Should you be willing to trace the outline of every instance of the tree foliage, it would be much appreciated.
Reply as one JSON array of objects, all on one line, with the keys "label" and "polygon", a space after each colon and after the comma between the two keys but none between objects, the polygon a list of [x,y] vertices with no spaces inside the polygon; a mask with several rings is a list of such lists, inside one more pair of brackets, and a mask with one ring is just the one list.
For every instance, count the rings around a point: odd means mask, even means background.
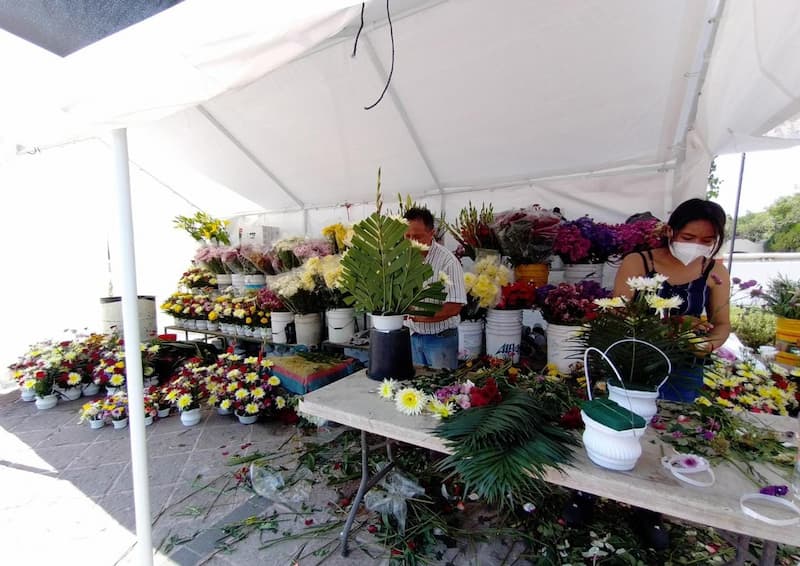
[{"label": "tree foliage", "polygon": [[[743,238],[753,241],[766,241],[765,247],[766,251],[781,252],[793,252],[800,251],[800,191],[796,194],[782,197],[777,200],[764,211],[758,212],[749,212],[739,218],[737,225],[737,238]],[[732,227],[732,219],[728,219],[728,238]]]},{"label": "tree foliage", "polygon": [[719,196],[720,188],[722,181],[716,174],[716,162],[714,158],[711,163],[708,176],[706,199],[709,200],[717,198]]}]

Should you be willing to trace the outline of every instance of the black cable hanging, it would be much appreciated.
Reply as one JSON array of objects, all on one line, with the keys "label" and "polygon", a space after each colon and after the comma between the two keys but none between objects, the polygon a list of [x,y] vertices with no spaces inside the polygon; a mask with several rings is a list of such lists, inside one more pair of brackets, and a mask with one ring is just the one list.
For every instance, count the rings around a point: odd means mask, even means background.
[{"label": "black cable hanging", "polygon": [[[377,106],[382,100],[389,87],[393,74],[395,62],[395,47],[393,31],[393,24],[392,24],[389,4],[389,0],[386,0],[386,6],[387,18],[389,26],[391,43],[391,63],[387,81],[382,92],[377,100],[372,105],[364,107],[365,110],[369,110]],[[360,26],[355,39],[352,56],[355,57],[357,49],[358,40],[364,25],[364,15],[365,3],[362,3],[361,14],[361,19]]]}]

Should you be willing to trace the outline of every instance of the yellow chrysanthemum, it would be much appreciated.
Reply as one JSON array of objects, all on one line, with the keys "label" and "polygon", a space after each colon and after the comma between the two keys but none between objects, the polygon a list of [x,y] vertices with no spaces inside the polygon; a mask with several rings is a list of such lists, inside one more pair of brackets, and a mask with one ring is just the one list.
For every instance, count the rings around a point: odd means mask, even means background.
[{"label": "yellow chrysanthemum", "polygon": [[248,372],[245,376],[244,381],[249,384],[255,383],[259,378],[257,373],[255,372]]},{"label": "yellow chrysanthemum", "polygon": [[75,372],[69,372],[67,380],[67,385],[73,387],[81,383],[82,379],[81,375]]},{"label": "yellow chrysanthemum", "polygon": [[192,395],[188,393],[184,393],[178,398],[177,402],[177,406],[181,411],[187,408],[193,403],[193,399]]},{"label": "yellow chrysanthemum", "polygon": [[123,375],[119,374],[114,374],[109,380],[109,384],[114,387],[119,387],[123,385],[124,383],[124,379]]},{"label": "yellow chrysanthemum", "polygon": [[237,379],[242,375],[241,371],[237,369],[234,369],[229,372],[228,373],[228,378],[232,380],[236,380]]},{"label": "yellow chrysanthemum", "polygon": [[239,389],[235,392],[234,396],[236,400],[241,401],[247,399],[250,395],[249,391],[245,389]]},{"label": "yellow chrysanthemum", "polygon": [[384,379],[379,388],[378,392],[381,398],[389,400],[393,399],[394,395],[396,389],[398,384],[396,380],[392,379]]},{"label": "yellow chrysanthemum", "polygon": [[207,404],[212,407],[216,406],[219,400],[218,396],[214,394],[212,394],[208,396]]},{"label": "yellow chrysanthemum", "polygon": [[266,396],[266,391],[261,387],[255,387],[251,392],[252,397],[255,399],[261,399]]},{"label": "yellow chrysanthemum", "polygon": [[245,412],[250,415],[253,415],[258,413],[259,411],[259,407],[257,403],[252,402],[245,405]]},{"label": "yellow chrysanthemum", "polygon": [[271,375],[267,381],[268,384],[273,387],[279,386],[281,382],[280,380],[277,376]]},{"label": "yellow chrysanthemum", "polygon": [[408,387],[399,390],[395,396],[395,401],[397,409],[401,412],[407,415],[419,415],[425,407],[427,403],[427,396],[421,391],[412,387]]},{"label": "yellow chrysanthemum", "polygon": [[277,396],[274,401],[277,409],[282,409],[286,406],[286,402],[284,398],[281,396]]},{"label": "yellow chrysanthemum", "polygon": [[274,362],[268,358],[264,358],[261,362],[261,367],[265,368],[269,368],[273,366]]},{"label": "yellow chrysanthemum", "polygon": [[34,379],[29,379],[31,378],[27,379],[23,382],[23,388],[28,389],[33,389],[33,388],[36,384],[36,380]]},{"label": "yellow chrysanthemum", "polygon": [[699,397],[695,399],[695,403],[706,406],[711,406],[712,404],[708,398],[704,397]]},{"label": "yellow chrysanthemum", "polygon": [[180,391],[172,389],[174,390],[171,390],[166,394],[165,399],[170,402],[174,402],[178,397]]},{"label": "yellow chrysanthemum", "polygon": [[225,399],[220,402],[220,408],[225,409],[230,409],[233,402],[229,399]]}]

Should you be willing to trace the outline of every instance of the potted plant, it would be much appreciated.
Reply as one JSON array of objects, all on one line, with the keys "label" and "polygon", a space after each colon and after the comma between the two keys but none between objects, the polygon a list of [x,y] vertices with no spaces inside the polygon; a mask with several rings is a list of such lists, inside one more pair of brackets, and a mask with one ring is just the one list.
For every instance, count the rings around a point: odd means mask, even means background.
[{"label": "potted plant", "polygon": [[201,366],[198,359],[193,358],[185,363],[178,371],[176,376],[164,389],[164,398],[177,408],[180,413],[182,423],[186,426],[192,426],[198,424],[202,417],[200,409],[201,402],[208,396],[205,386],[205,380],[207,369]]},{"label": "potted plant", "polygon": [[257,297],[257,302],[266,310],[270,311],[270,323],[272,339],[273,343],[279,343],[284,344],[289,342],[289,335],[287,327],[294,321],[294,314],[287,307],[279,295],[274,291],[268,286],[258,292]]},{"label": "potted plant", "polygon": [[154,419],[158,414],[159,406],[158,395],[153,392],[157,387],[151,387],[144,393],[143,397],[144,419],[145,426],[149,426],[153,423]]},{"label": "potted plant", "polygon": [[547,338],[547,362],[555,366],[559,372],[568,374],[572,353],[580,354],[581,347],[575,340],[583,323],[599,309],[594,299],[610,297],[611,293],[594,281],[586,280],[576,283],[562,283],[556,286],[549,285],[536,289],[536,305],[548,325],[546,330]]},{"label": "potted plant", "polygon": [[87,422],[92,429],[102,428],[105,424],[106,411],[105,409],[106,399],[102,398],[84,403],[79,412],[79,423]]},{"label": "potted plant", "polygon": [[547,284],[549,269],[546,263],[553,252],[553,243],[562,218],[559,214],[535,204],[529,207],[502,212],[496,215],[492,226],[504,255],[508,256],[515,267],[516,281],[531,282],[538,286]]},{"label": "potted plant", "polygon": [[635,402],[640,407],[632,409],[647,420],[656,413],[655,400],[658,396],[658,391],[668,378],[681,379],[678,374],[671,374],[671,368],[691,365],[698,343],[704,340],[692,319],[670,314],[671,309],[678,308],[683,300],[678,297],[661,298],[657,294],[666,277],[657,273],[654,277],[637,277],[629,279],[628,285],[636,292],[631,300],[620,297],[594,299],[599,310],[585,321],[584,331],[578,335],[581,346],[603,352],[619,371],[614,371],[604,359],[590,358],[588,369],[596,379],[605,379],[609,386],[610,398],[618,401],[625,408]]},{"label": "potted plant", "polygon": [[602,283],[602,271],[603,265],[609,258],[617,253],[616,236],[613,226],[603,223],[596,222],[589,216],[585,216],[573,221],[562,222],[559,226],[553,245],[553,250],[561,259],[565,265],[564,281],[568,283],[574,283],[585,279],[589,279],[598,283]]},{"label": "potted plant", "polygon": [[106,398],[106,410],[115,429],[121,429],[127,427],[128,423],[128,403],[127,394],[120,392]]},{"label": "potted plant", "polygon": [[[355,308],[348,305],[346,300],[347,294],[342,288],[342,278],[341,255],[329,255],[320,260],[320,271],[324,284],[324,291],[326,306],[326,317],[328,329],[328,337],[329,341],[340,344],[349,342],[355,332]],[[342,246],[346,246],[343,241]]]},{"label": "potted plant", "polygon": [[52,367],[45,369],[39,369],[34,372],[34,377],[36,381],[33,387],[36,397],[35,403],[37,408],[43,410],[55,407],[58,401],[58,395],[54,392],[56,372]]},{"label": "potted plant", "polygon": [[321,269],[321,257],[311,256],[301,266],[275,277],[270,280],[269,286],[279,297],[282,303],[294,314],[295,332],[295,343],[316,347],[321,343],[321,331],[322,321],[321,314],[325,309],[326,303],[327,289]]},{"label": "potted plant", "polygon": [[776,339],[775,344],[778,351],[776,355],[776,362],[792,366],[800,366],[800,280],[793,280],[784,275],[780,275],[768,283],[766,291],[762,290],[756,290],[755,295],[763,299],[768,309],[776,315]]},{"label": "potted plant", "polygon": [[355,225],[352,246],[343,256],[341,263],[342,270],[341,287],[347,292],[346,303],[372,315],[373,327],[370,343],[370,377],[382,380],[385,376],[375,363],[385,364],[387,373],[390,367],[397,371],[393,376],[407,379],[414,374],[411,362],[410,335],[402,320],[406,314],[433,315],[446,296],[442,281],[432,281],[433,269],[425,262],[416,242],[406,239],[407,221],[382,214],[379,170],[375,212]]}]

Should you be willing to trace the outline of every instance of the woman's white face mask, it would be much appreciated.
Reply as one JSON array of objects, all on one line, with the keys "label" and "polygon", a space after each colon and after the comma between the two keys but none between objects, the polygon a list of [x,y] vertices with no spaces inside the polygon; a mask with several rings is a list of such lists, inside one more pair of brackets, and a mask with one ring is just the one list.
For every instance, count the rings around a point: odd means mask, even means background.
[{"label": "woman's white face mask", "polygon": [[674,242],[674,241],[669,244],[670,253],[685,265],[689,265],[694,260],[701,257],[710,258],[713,252],[713,247],[691,242]]}]

